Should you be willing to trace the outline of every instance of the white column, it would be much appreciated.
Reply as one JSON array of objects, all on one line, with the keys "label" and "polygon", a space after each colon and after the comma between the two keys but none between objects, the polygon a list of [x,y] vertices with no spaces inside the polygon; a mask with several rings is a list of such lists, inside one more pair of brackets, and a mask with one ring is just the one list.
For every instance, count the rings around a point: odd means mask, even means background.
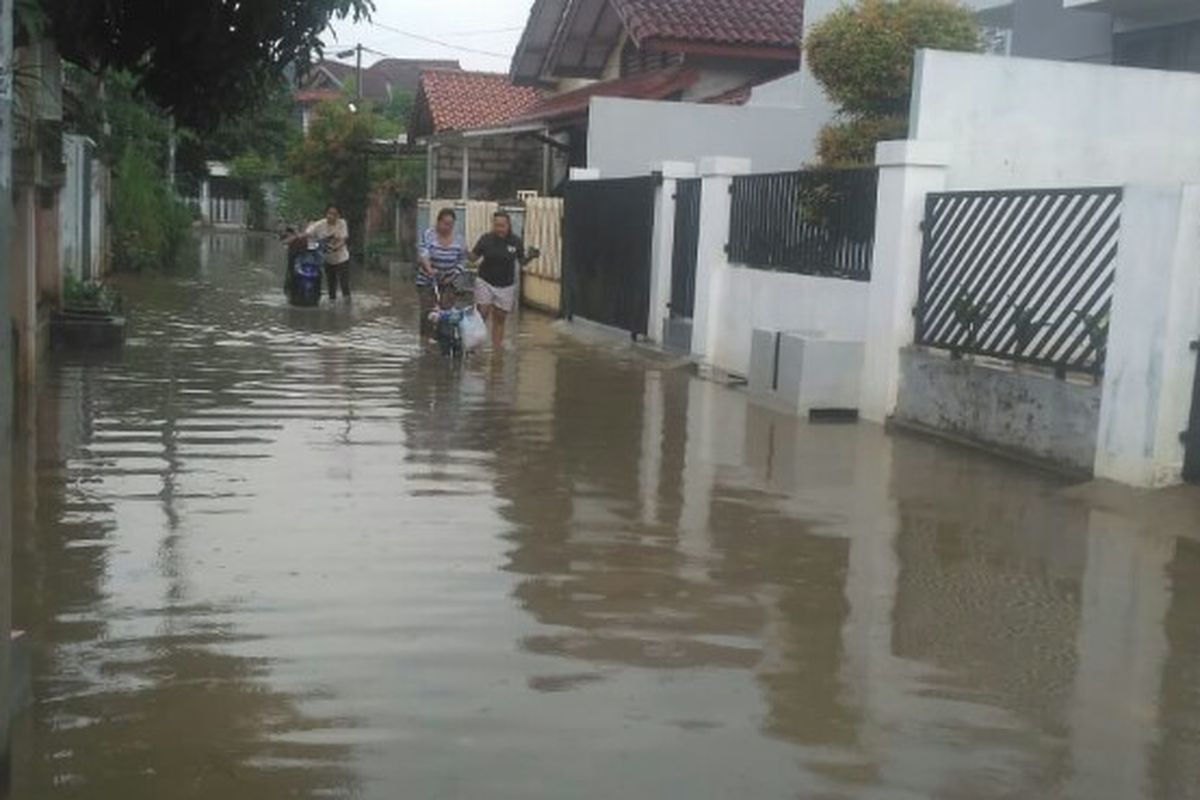
[{"label": "white column", "polygon": [[879,168],[876,221],[868,306],[865,358],[860,413],[866,419],[882,423],[894,411],[898,394],[900,349],[914,342],[913,309],[917,302],[923,236],[921,226],[924,216],[926,194],[945,189],[946,166],[949,162],[949,149],[942,144],[916,141],[881,142],[877,147],[876,163]]},{"label": "white column", "polygon": [[437,195],[436,176],[437,172],[436,166],[437,150],[436,145],[432,142],[426,143],[426,198],[435,198]]},{"label": "white column", "polygon": [[462,163],[461,178],[462,182],[461,189],[461,198],[464,202],[468,200],[470,196],[470,153],[468,144],[464,143],[462,146]]},{"label": "white column", "polygon": [[212,223],[212,211],[210,205],[210,185],[207,177],[201,181],[200,192],[200,212],[202,222],[207,225]]},{"label": "white column", "polygon": [[680,179],[695,178],[696,166],[687,162],[662,162],[657,169],[663,179],[656,193],[651,267],[650,306],[648,326],[649,338],[653,341],[662,341],[665,323],[668,318],[671,294],[677,186]]},{"label": "white column", "polygon": [[1129,186],[1125,188],[1095,466],[1095,476],[1143,487],[1168,485],[1181,482],[1184,448],[1179,435],[1188,428],[1196,359],[1190,343],[1200,338],[1200,216],[1200,186]]},{"label": "white column", "polygon": [[703,362],[711,360],[715,338],[716,323],[720,316],[719,304],[721,300],[719,281],[728,267],[727,247],[729,239],[731,204],[730,190],[734,176],[750,173],[751,160],[738,158],[716,157],[701,160],[699,170],[703,182],[702,189],[693,320],[692,354]]},{"label": "white column", "polygon": [[[12,585],[11,453],[13,408],[11,329],[7,322],[0,330],[0,774],[8,775],[10,770],[10,721],[9,698],[12,675],[10,668],[11,659]],[[8,91],[0,93],[0,197],[5,198],[0,208],[0,250],[5,256],[0,271],[0,306],[6,319],[10,313],[12,265],[12,132],[13,92],[9,82]],[[9,65],[13,55],[13,0],[0,0],[0,64]]]}]

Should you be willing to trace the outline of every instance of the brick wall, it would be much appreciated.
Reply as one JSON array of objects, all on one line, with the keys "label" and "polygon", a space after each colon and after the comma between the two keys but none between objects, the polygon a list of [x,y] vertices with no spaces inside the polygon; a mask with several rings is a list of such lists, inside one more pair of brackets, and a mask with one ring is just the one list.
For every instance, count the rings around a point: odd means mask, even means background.
[{"label": "brick wall", "polygon": [[[515,198],[518,190],[542,190],[542,170],[543,146],[538,141],[510,136],[495,136],[470,142],[470,199],[505,200]],[[458,198],[461,194],[462,153],[460,145],[446,145],[436,150],[436,196]]]}]

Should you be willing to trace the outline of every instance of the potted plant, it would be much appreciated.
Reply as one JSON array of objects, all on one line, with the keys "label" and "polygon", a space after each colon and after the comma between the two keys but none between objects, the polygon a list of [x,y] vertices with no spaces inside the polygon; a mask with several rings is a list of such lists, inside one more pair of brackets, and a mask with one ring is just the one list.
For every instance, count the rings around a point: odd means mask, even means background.
[{"label": "potted plant", "polygon": [[64,280],[63,309],[52,316],[52,343],[57,347],[86,348],[107,348],[120,346],[124,339],[125,319],[121,312],[121,297],[111,286],[96,281],[82,281],[71,275]]}]

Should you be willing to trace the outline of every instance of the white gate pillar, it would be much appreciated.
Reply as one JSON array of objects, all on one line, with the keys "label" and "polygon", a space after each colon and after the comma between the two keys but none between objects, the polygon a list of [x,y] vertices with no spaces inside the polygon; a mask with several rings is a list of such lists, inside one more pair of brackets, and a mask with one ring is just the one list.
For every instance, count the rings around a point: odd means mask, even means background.
[{"label": "white gate pillar", "polygon": [[660,163],[656,171],[663,178],[656,192],[652,251],[648,330],[648,339],[658,342],[664,341],[665,324],[669,316],[669,306],[671,297],[675,218],[676,214],[676,193],[679,180],[696,177],[695,164],[669,161]]},{"label": "white gate pillar", "polygon": [[923,237],[922,227],[926,194],[945,189],[949,148],[942,144],[916,141],[881,142],[877,147],[876,164],[879,170],[875,232],[869,291],[865,354],[860,406],[861,417],[883,423],[895,409],[899,386],[899,350],[915,341],[913,310],[917,302]]},{"label": "white gate pillar", "polygon": [[713,353],[722,297],[718,283],[728,264],[727,248],[729,241],[731,206],[731,189],[734,176],[748,174],[751,170],[751,160],[742,158],[717,157],[702,159],[699,170],[702,180],[692,339],[692,355],[702,361],[711,361]]}]

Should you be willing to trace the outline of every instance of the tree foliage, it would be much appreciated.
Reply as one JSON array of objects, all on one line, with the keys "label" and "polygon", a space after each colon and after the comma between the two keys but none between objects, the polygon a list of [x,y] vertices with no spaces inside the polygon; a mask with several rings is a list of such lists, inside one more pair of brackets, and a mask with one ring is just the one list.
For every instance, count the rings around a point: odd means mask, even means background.
[{"label": "tree foliage", "polygon": [[286,69],[308,64],[312,54],[321,51],[320,36],[333,18],[365,18],[373,9],[373,0],[193,0],[165,3],[160,0],[39,0],[50,32],[65,58],[96,73],[124,69],[135,75],[150,101],[173,113],[179,124],[207,132],[221,119],[252,107],[280,83]]},{"label": "tree foliage", "polygon": [[821,158],[827,163],[871,161],[876,136],[893,136],[901,133],[909,111],[914,53],[923,48],[963,51],[979,49],[979,31],[971,11],[956,0],[858,0],[854,4],[841,7],[812,28],[805,43],[805,54],[812,72],[840,108],[843,120],[826,128],[821,137]]},{"label": "tree foliage", "polygon": [[874,159],[875,146],[878,142],[904,138],[907,132],[907,118],[899,115],[876,116],[870,115],[860,115],[827,125],[820,131],[817,151],[822,163],[831,166],[870,164]]},{"label": "tree foliage", "polygon": [[854,6],[843,6],[814,27],[806,43],[806,54],[813,73],[844,112],[864,114],[906,114],[911,89],[913,57],[916,50],[923,48],[971,51],[979,48],[979,34],[971,11],[953,0],[859,0]]},{"label": "tree foliage", "polygon": [[367,148],[373,136],[373,120],[370,114],[351,111],[345,103],[329,102],[317,108],[309,127],[308,134],[293,147],[288,159],[289,174],[311,190],[322,193],[324,202],[335,202],[353,229],[361,224],[365,216],[365,201],[369,188]]},{"label": "tree foliage", "polygon": [[[191,214],[170,190],[165,170],[171,125],[167,115],[146,98],[131,75],[124,72],[113,72],[105,83],[103,94],[85,90],[78,92],[86,101],[77,100],[71,110],[71,126],[97,140],[100,155],[113,169],[111,217],[114,265],[121,270],[141,270],[176,266],[185,254],[191,221]],[[71,81],[80,76],[68,75]]]}]

